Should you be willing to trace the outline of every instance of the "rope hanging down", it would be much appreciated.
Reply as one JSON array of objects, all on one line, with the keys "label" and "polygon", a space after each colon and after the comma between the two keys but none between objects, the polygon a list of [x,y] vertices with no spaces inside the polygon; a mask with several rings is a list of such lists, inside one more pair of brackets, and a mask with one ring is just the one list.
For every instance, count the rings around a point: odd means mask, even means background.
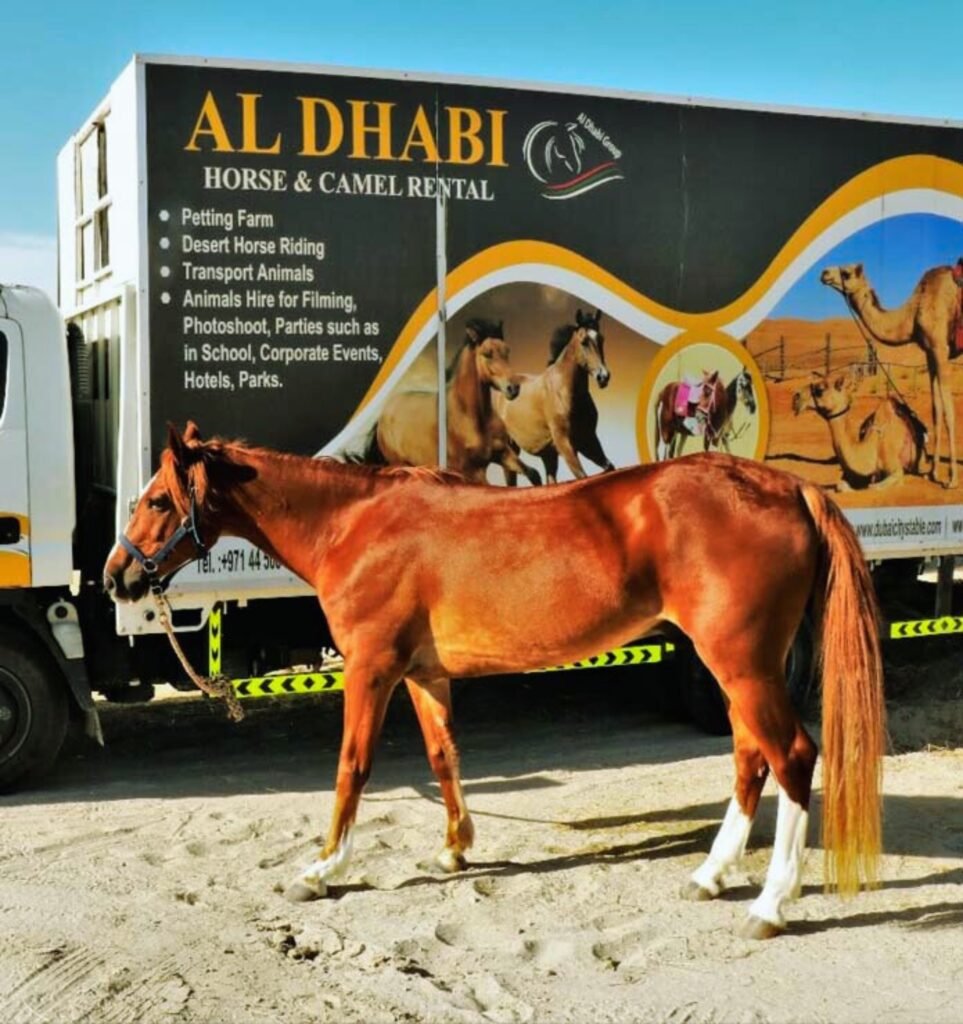
[{"label": "rope hanging down", "polygon": [[192,667],[178,641],[171,622],[169,605],[165,595],[154,589],[153,595],[158,611],[158,618],[168,637],[172,647],[187,675],[200,690],[211,697],[223,700],[226,706],[228,717],[235,722],[241,721],[246,716],[230,679],[222,674],[211,677],[202,677]]}]

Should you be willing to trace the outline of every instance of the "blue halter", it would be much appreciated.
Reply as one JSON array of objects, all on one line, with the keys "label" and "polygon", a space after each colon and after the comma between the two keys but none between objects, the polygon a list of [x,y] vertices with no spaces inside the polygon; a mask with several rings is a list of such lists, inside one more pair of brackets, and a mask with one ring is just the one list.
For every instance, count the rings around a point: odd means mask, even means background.
[{"label": "blue halter", "polygon": [[201,539],[197,525],[197,510],[194,490],[192,486],[190,493],[190,511],[169,539],[151,556],[147,556],[123,533],[119,535],[118,542],[133,558],[141,564],[147,577],[151,593],[159,594],[165,591],[176,573],[169,574],[164,580],[160,580],[159,571],[161,566],[184,537],[188,536],[193,540],[195,548],[194,559],[202,557],[207,553],[208,548]]}]

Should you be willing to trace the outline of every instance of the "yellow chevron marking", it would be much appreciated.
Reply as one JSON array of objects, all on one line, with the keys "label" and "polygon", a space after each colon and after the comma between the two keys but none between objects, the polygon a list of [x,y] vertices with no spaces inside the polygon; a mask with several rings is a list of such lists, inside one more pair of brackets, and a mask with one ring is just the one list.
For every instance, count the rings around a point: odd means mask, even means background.
[{"label": "yellow chevron marking", "polygon": [[934,619],[910,620],[890,623],[889,639],[902,639],[963,633],[963,617],[945,616]]},{"label": "yellow chevron marking", "polygon": [[[320,692],[332,692],[344,690],[344,671],[282,674],[231,680],[239,700]],[[635,645],[616,649],[599,655],[563,666],[533,671],[542,672],[652,664],[665,660],[665,656],[674,652],[674,644],[668,642],[660,644]]]}]

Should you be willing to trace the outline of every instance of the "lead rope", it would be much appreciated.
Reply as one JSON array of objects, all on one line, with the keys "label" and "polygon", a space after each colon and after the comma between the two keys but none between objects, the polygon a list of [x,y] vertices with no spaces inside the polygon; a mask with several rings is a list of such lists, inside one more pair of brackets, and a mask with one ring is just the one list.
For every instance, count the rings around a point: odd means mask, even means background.
[{"label": "lead rope", "polygon": [[164,594],[155,590],[153,595],[158,611],[158,618],[168,637],[172,647],[187,675],[196,686],[207,695],[224,701],[229,719],[235,722],[241,721],[245,714],[238,697],[229,678],[222,674],[211,677],[202,677],[194,670],[180,646],[171,622],[170,607]]},{"label": "lead rope", "polygon": [[892,391],[894,391],[903,404],[908,406],[908,402],[888,371],[885,364],[880,358],[880,354],[873,344],[873,335],[865,326],[850,300],[849,296],[845,296],[846,305],[850,315],[865,343],[870,360],[875,362],[877,366],[883,373]]}]

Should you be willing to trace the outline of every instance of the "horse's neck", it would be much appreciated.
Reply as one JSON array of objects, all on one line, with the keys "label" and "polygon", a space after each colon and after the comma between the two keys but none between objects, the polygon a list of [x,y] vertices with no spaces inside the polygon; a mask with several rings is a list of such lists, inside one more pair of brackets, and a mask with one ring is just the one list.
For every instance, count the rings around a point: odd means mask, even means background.
[{"label": "horse's neck", "polygon": [[337,532],[344,515],[354,504],[392,482],[375,473],[356,471],[336,463],[327,464],[316,459],[284,457],[270,453],[258,452],[239,457],[238,461],[250,466],[257,474],[253,480],[237,486],[230,495],[230,507],[225,518],[225,532],[243,538],[272,555],[303,579],[312,582],[317,570],[317,555],[328,547],[328,539]]},{"label": "horse's neck", "polygon": [[727,412],[731,412],[736,407],[738,392],[738,375],[725,387],[725,403]]},{"label": "horse's neck", "polygon": [[490,389],[483,385],[478,375],[474,352],[466,346],[461,357],[455,374],[449,388],[449,407],[454,406],[454,410],[473,417],[480,424],[487,423],[491,413],[491,398]]},{"label": "horse's neck", "polygon": [[554,373],[562,384],[575,396],[579,396],[588,392],[588,373],[578,362],[576,346],[570,340],[552,366]]}]

